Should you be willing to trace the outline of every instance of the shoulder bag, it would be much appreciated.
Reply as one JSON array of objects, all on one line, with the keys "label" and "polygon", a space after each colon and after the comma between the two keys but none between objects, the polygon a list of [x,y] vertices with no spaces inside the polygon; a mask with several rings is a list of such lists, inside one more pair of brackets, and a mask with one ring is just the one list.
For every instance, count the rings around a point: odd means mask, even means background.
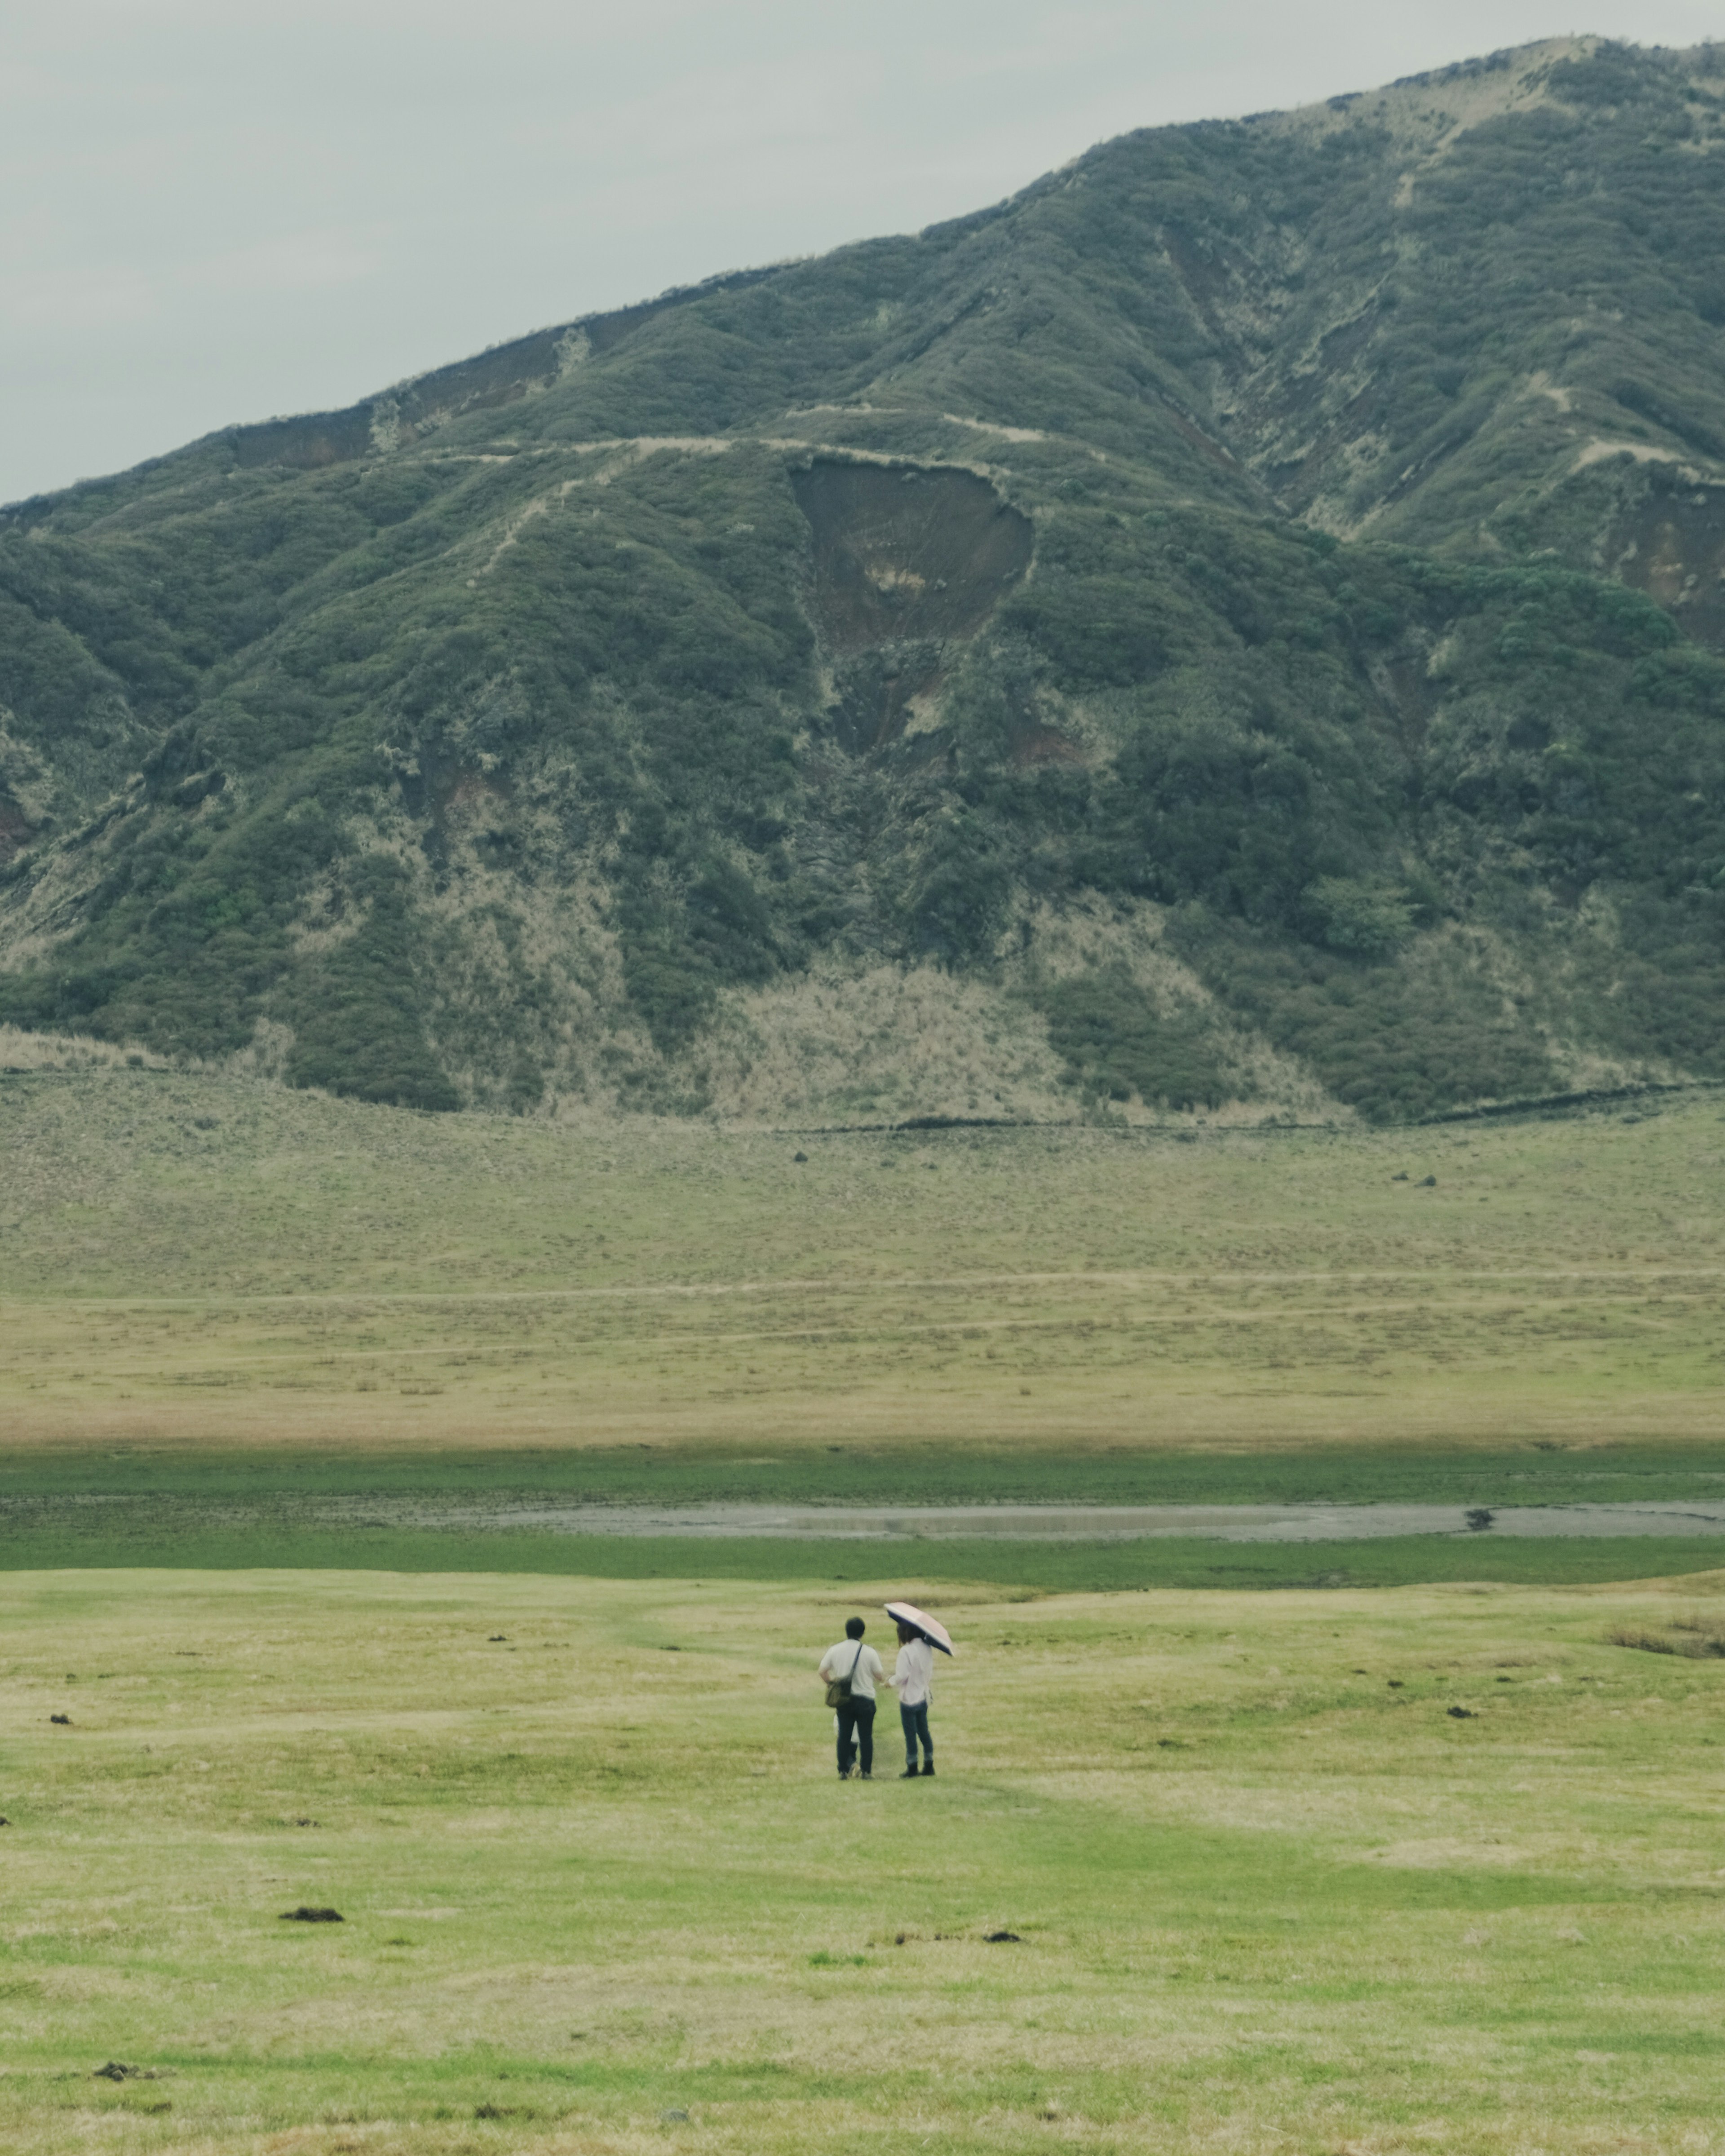
[{"label": "shoulder bag", "polygon": [[863,1644],[860,1641],[850,1673],[844,1679],[829,1679],[826,1688],[825,1704],[834,1709],[850,1702],[852,1695],[852,1681],[864,1650]]}]

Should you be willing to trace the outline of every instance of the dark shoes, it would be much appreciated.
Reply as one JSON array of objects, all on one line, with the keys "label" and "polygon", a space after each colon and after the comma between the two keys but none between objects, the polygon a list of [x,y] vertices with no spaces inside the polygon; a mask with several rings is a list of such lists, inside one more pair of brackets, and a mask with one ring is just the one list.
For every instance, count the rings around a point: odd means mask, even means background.
[{"label": "dark shoes", "polygon": [[905,1772],[898,1778],[903,1779],[917,1778],[919,1772],[917,1766],[913,1763],[908,1766]]},{"label": "dark shoes", "polygon": [[936,1773],[932,1760],[928,1760],[923,1765],[921,1771],[923,1778],[932,1778]]}]

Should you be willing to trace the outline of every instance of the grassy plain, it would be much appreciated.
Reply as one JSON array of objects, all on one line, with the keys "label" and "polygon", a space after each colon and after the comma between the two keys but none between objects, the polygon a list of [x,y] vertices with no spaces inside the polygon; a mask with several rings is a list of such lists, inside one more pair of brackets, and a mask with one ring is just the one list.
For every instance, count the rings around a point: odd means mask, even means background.
[{"label": "grassy plain", "polygon": [[1671,1448],[1713,1465],[1725,1394],[1725,1097],[1706,1090],[1623,1111],[1394,1131],[1043,1128],[778,1135],[647,1121],[586,1126],[433,1116],[167,1071],[17,1071],[0,1081],[0,1398],[14,1460],[215,1458],[492,1455],[511,1485],[532,1456],[610,1455],[614,1490],[631,1452],[646,1480],[684,1458],[728,1476],[721,1493],[826,1491],[857,1448],[891,1461],[894,1496],[999,1493],[1003,1471],[1021,1494],[1154,1494],[1147,1466],[1328,1450],[1402,1460],[1484,1450],[1538,1462],[1536,1446]]},{"label": "grassy plain", "polygon": [[[1722,1099],[1710,1091],[1569,1118],[1404,1131],[1086,1128],[796,1134],[425,1116],[213,1077],[121,1067],[14,1071],[0,1079],[0,2140],[27,2156],[100,2147],[336,2156],[403,2150],[850,2150],[907,2138],[933,2148],[1278,2151],[1706,2149],[1717,2145],[1722,1663],[1613,1645],[1719,1607],[1718,1544],[1420,1539],[1343,1546],[680,1543],[413,1527],[415,1496],[753,1497],[1541,1499],[1715,1494],[1725,1470]],[[942,1608],[964,1651],[941,1682],[937,1781],[837,1788],[809,1661],[850,1611],[898,1590]],[[298,1904],[340,1907],[341,1925],[282,1922]],[[317,1509],[359,1493],[388,1519]]]},{"label": "grassy plain", "polygon": [[[20,2156],[100,2148],[382,2156],[398,2149],[846,2151],[881,2147],[1199,2151],[1700,2151],[1719,2146],[1722,1663],[1629,1650],[1610,1639],[1719,1610],[1725,1575],[1605,1590],[1432,1588],[1368,1594],[942,1595],[962,1657],[939,1681],[936,1782],[836,1785],[811,1661],[850,1609],[921,1582],[884,1578],[846,1597],[810,1585],[276,1573],[15,1573],[0,1581],[4,1901],[0,2015],[0,2138]],[[299,1905],[338,1907],[341,1925],[282,1922]]]}]

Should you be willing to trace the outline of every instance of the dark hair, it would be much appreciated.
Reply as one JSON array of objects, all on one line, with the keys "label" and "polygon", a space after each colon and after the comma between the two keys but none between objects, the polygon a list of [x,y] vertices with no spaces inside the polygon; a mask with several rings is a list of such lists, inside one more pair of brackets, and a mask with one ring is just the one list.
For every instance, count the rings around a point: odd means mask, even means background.
[{"label": "dark hair", "polygon": [[851,1640],[861,1640],[865,1630],[865,1621],[860,1617],[854,1616],[847,1620],[845,1627],[846,1637]]}]

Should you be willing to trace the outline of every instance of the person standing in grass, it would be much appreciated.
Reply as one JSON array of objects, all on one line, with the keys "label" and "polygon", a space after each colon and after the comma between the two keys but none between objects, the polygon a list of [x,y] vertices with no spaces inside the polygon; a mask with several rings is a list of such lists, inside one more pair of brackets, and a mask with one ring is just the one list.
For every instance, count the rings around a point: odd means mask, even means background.
[{"label": "person standing in grass", "polygon": [[853,1759],[859,1753],[861,1779],[872,1779],[874,1721],[877,1706],[876,1685],[884,1679],[884,1666],[875,1650],[862,1643],[865,1625],[860,1616],[847,1620],[845,1639],[828,1649],[820,1661],[819,1673],[837,1717],[837,1771],[841,1780],[850,1778]]},{"label": "person standing in grass", "polygon": [[[896,1627],[900,1647],[893,1677],[889,1681],[897,1691],[901,1723],[906,1749],[906,1767],[901,1779],[934,1776],[934,1759],[928,1717],[932,1698],[933,1651],[927,1640],[910,1626],[901,1621]],[[919,1771],[917,1747],[920,1739],[923,1760]]]}]

